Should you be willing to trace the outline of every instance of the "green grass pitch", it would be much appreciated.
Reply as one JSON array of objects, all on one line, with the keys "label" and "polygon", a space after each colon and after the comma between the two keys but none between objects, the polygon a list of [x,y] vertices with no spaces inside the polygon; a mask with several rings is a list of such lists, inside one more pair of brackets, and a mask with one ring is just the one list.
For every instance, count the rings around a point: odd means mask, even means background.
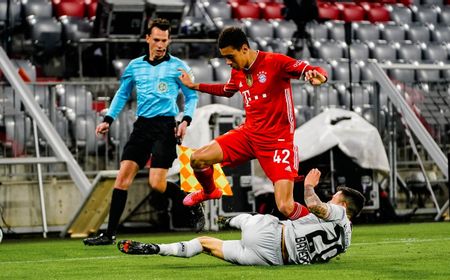
[{"label": "green grass pitch", "polygon": [[[259,267],[237,266],[204,254],[189,259],[157,256],[131,256],[120,253],[115,246],[85,247],[79,239],[59,239],[25,238],[17,240],[5,240],[0,245],[0,279],[208,279],[269,279],[273,280],[296,279],[302,280],[351,279],[450,279],[450,223],[446,222],[432,223],[398,224],[388,225],[358,225],[354,226],[352,245],[346,253],[332,260],[328,263],[305,266]],[[191,233],[160,233],[135,235],[127,234],[119,235],[119,239],[133,239],[161,243],[173,242],[191,239],[199,235]],[[223,239],[240,239],[240,233],[236,231],[203,233]]]}]

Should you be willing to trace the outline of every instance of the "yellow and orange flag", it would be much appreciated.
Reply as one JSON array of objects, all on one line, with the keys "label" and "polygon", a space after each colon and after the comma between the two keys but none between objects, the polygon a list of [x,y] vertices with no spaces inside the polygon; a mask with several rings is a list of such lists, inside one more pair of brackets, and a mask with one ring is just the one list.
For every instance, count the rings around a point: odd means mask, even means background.
[{"label": "yellow and orange flag", "polygon": [[[192,168],[190,164],[190,156],[195,150],[191,148],[179,145],[178,146],[178,159],[180,163],[180,176],[181,188],[186,192],[192,192],[198,190],[202,188],[200,184],[197,180],[195,176]],[[213,174],[216,186],[221,189],[224,195],[232,196],[233,195],[231,187],[220,165],[221,164],[214,164],[214,174]]]}]

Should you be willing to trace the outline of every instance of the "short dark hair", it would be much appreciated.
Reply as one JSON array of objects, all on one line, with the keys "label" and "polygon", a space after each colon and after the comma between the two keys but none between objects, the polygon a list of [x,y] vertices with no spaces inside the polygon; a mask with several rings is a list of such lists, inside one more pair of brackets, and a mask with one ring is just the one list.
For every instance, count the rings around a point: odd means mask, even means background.
[{"label": "short dark hair", "polygon": [[166,19],[161,18],[157,18],[155,19],[150,21],[148,25],[147,31],[147,35],[150,35],[152,31],[153,28],[156,27],[164,31],[168,30],[170,36],[171,31],[171,27],[170,22]]},{"label": "short dark hair", "polygon": [[239,27],[231,26],[232,27],[225,28],[220,34],[218,40],[218,45],[219,49],[225,48],[230,46],[237,50],[240,50],[245,43],[248,47],[249,45],[247,37],[243,30]]},{"label": "short dark hair", "polygon": [[347,203],[347,208],[346,210],[350,217],[355,217],[359,215],[365,203],[365,198],[362,193],[354,189],[344,186],[339,186],[336,191],[341,191],[344,197],[345,202]]}]

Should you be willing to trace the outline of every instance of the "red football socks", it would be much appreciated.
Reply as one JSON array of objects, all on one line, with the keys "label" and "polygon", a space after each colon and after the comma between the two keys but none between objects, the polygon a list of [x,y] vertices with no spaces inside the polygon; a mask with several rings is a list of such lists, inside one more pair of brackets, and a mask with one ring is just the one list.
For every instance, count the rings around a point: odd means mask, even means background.
[{"label": "red football socks", "polygon": [[206,168],[201,170],[194,170],[194,174],[198,181],[202,186],[205,192],[205,193],[209,194],[213,192],[216,187],[215,185],[213,176],[214,170],[212,166],[210,166]]},{"label": "red football socks", "polygon": [[308,209],[304,206],[297,202],[294,202],[294,207],[293,211],[289,214],[288,219],[293,220],[295,220],[302,217],[307,215],[310,213]]}]

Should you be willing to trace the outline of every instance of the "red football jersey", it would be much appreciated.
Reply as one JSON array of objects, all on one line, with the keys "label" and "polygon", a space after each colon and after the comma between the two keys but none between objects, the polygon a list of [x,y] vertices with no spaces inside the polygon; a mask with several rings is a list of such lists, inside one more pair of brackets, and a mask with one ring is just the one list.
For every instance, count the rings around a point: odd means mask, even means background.
[{"label": "red football jersey", "polygon": [[[300,61],[284,55],[275,53],[270,53],[259,51],[256,59],[249,69],[239,70],[232,69],[231,77],[225,88],[226,91],[239,91],[243,99],[246,115],[246,119],[241,129],[250,135],[252,140],[262,148],[266,147],[273,150],[274,146],[282,147],[287,143],[292,143],[294,134],[295,124],[294,106],[290,79],[299,79],[305,71],[315,67],[309,66],[306,62]],[[326,76],[326,72],[319,68],[317,70]]]}]

